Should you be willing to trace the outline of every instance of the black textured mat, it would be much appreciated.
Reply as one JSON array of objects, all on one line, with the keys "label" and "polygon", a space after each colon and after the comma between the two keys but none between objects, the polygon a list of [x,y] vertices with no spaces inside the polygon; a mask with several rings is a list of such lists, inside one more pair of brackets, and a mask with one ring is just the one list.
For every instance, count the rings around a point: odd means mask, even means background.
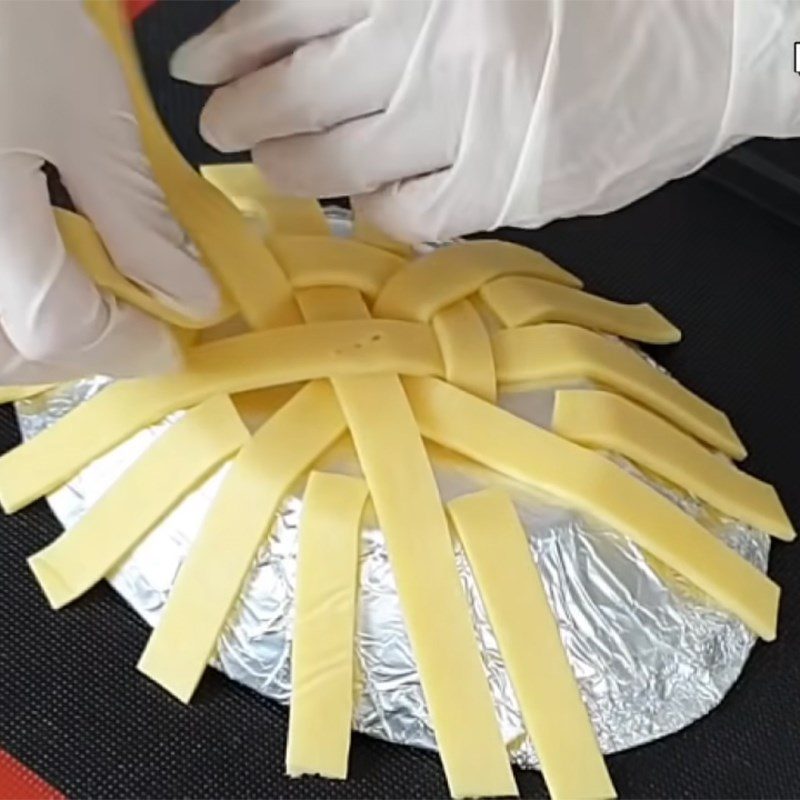
[{"label": "black textured mat", "polygon": [[[144,624],[104,585],[59,614],[49,611],[26,566],[25,558],[58,534],[59,527],[44,503],[0,521],[0,744],[72,798],[412,798],[447,797],[446,786],[436,756],[356,736],[353,741],[350,779],[345,783],[283,778],[283,755],[287,713],[283,709],[209,671],[192,706],[184,708],[136,672],[135,665],[148,633]],[[676,183],[619,213],[602,218],[558,223],[536,233],[509,232],[507,237],[541,249],[585,279],[589,289],[613,298],[651,301],[685,331],[684,343],[658,351],[658,358],[687,385],[728,411],[752,453],[748,469],[777,485],[796,523],[800,523],[800,376],[800,234],[699,176]],[[717,710],[682,733],[609,759],[611,773],[622,797],[800,797],[800,545],[775,544],[769,571],[784,586],[779,641],[756,647],[740,681]],[[199,140],[194,129],[203,92],[165,80],[166,54],[190,31],[199,29],[219,12],[220,3],[161,3],[138,21],[138,36],[158,104],[181,149],[196,162],[215,157]],[[0,409],[0,452],[16,443],[18,435],[10,408]],[[544,786],[537,773],[519,776],[524,796],[544,797]]]}]

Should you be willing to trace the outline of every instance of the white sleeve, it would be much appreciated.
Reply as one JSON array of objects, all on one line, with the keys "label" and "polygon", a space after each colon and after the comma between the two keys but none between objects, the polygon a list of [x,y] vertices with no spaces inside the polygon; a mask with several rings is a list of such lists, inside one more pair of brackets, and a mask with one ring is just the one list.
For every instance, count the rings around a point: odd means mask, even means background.
[{"label": "white sleeve", "polygon": [[800,134],[800,76],[794,72],[794,41],[800,41],[800,3],[796,0],[675,0],[668,2],[603,2],[595,3],[555,2],[550,49],[514,182],[500,218],[510,224],[535,228],[557,218],[609,212],[624,206],[673,179],[694,172],[723,150],[753,136],[789,137]]},{"label": "white sleeve", "polygon": [[796,0],[738,0],[735,5],[733,25],[732,67],[728,105],[723,119],[718,152],[743,139],[755,136],[783,138],[800,135],[800,75],[794,71],[794,44],[800,41],[800,3]]}]

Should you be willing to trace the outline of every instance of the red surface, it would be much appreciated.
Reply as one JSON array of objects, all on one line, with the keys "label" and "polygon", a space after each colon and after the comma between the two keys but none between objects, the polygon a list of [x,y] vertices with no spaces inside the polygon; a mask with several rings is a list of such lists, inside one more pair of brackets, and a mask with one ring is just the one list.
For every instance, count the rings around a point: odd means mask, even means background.
[{"label": "red surface", "polygon": [[133,20],[146,10],[149,7],[154,4],[155,0],[124,0],[128,17]]},{"label": "red surface", "polygon": [[63,795],[26,767],[7,753],[0,749],[0,800],[65,800]]}]

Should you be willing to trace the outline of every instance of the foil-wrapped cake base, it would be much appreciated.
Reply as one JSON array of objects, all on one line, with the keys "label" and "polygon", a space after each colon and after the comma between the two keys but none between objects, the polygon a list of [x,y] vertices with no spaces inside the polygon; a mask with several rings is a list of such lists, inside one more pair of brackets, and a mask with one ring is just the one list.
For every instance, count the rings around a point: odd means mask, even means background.
[{"label": "foil-wrapped cake base", "polygon": [[[739,675],[755,640],[739,620],[717,608],[688,583],[618,533],[547,496],[520,487],[512,493],[562,635],[562,639],[605,754],[647,743],[683,728],[716,706]],[[436,748],[381,529],[367,513],[362,541],[356,650],[358,694],[353,729],[396,743]],[[286,499],[219,642],[213,665],[231,678],[265,696],[286,704],[290,698],[290,669],[299,519],[303,504],[301,487]],[[225,466],[178,505],[144,540],[110,578],[111,584],[150,625],[155,624],[225,472]],[[524,767],[537,767],[536,755],[526,735],[517,701],[467,561],[456,545],[458,567],[473,615],[476,632],[501,725],[515,763]],[[49,498],[52,509],[65,528],[71,526],[179,414],[175,415],[125,442],[86,468]],[[616,457],[618,463],[666,495],[761,570],[767,570],[769,536],[722,517],[686,494],[640,473],[634,466]],[[100,378],[64,386],[16,404],[23,439],[31,438],[109,383]],[[493,477],[434,449],[432,457],[443,500],[490,485]],[[549,390],[502,395],[501,406],[538,424],[549,426],[554,393]],[[341,447],[326,461],[325,468],[357,473],[357,461]],[[346,233],[347,220],[334,214],[336,233]]]}]

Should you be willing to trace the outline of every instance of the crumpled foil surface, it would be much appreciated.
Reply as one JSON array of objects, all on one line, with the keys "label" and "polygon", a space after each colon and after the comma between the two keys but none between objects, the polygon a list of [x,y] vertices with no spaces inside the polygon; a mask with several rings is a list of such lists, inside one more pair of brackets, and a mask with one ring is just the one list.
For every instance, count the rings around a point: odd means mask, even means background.
[{"label": "crumpled foil surface", "polygon": [[[614,530],[546,496],[521,489],[513,495],[561,633],[562,639],[604,752],[611,753],[643,744],[681,729],[717,706],[740,673],[755,639],[740,621],[717,608],[692,586]],[[362,541],[356,650],[358,693],[353,729],[396,743],[435,749],[435,741],[400,606],[382,532],[367,514]],[[286,499],[219,642],[213,666],[240,683],[284,704],[290,700],[291,640],[302,490]],[[224,465],[155,528],[110,578],[111,585],[151,626],[156,624],[183,560],[200,528],[225,471]],[[456,557],[500,722],[513,762],[526,768],[538,767],[536,754],[526,734],[515,695],[466,558],[456,544]],[[66,528],[74,524],[143,451],[180,416],[181,411],[128,440],[93,463],[48,498],[53,511]],[[672,500],[760,569],[766,571],[770,537],[733,520],[724,519],[697,500],[646,475],[613,453],[616,462]],[[98,378],[67,385],[16,404],[23,439],[29,439],[108,385],[108,379]],[[437,478],[444,501],[487,485],[487,478],[433,454]],[[501,395],[501,406],[547,428],[552,412],[553,390]],[[357,473],[357,463],[343,450],[325,468]],[[332,225],[337,234],[347,234],[347,218],[334,211]]]}]

